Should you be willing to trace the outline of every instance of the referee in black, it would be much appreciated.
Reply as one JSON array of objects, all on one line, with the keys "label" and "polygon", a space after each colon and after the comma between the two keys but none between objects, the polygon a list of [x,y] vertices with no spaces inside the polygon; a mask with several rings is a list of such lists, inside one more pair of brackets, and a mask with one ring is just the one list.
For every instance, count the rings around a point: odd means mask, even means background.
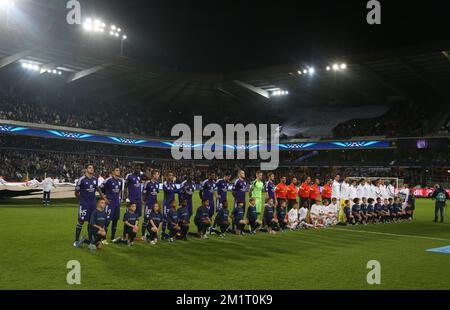
[{"label": "referee in black", "polygon": [[434,222],[437,223],[438,221],[438,216],[440,212],[440,217],[441,221],[439,222],[443,223],[444,221],[444,209],[446,205],[446,200],[450,198],[448,194],[445,190],[441,188],[439,184],[434,185],[435,190],[432,195],[432,199],[436,200],[435,201],[435,215]]}]

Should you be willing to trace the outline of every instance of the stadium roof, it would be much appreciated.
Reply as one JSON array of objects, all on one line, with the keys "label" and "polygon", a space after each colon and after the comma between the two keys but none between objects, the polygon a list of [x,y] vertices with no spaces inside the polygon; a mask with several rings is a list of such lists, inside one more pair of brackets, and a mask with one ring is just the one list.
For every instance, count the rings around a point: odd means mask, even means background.
[{"label": "stadium roof", "polygon": [[[320,56],[313,62],[301,62],[244,71],[212,74],[192,74],[171,69],[130,58],[118,56],[117,49],[109,48],[107,40],[102,38],[93,38],[81,44],[70,36],[66,39],[52,35],[44,31],[24,31],[19,27],[11,28],[0,27],[0,79],[10,79],[9,72],[21,62],[30,62],[41,66],[45,69],[57,69],[63,73],[58,86],[67,93],[75,93],[82,96],[98,97],[104,100],[124,100],[166,105],[171,104],[195,104],[200,107],[206,105],[228,103],[238,104],[283,102],[295,104],[314,105],[358,105],[386,103],[388,98],[421,99],[430,95],[447,98],[450,84],[450,41],[436,43],[360,55]],[[347,68],[344,72],[326,71],[326,66],[331,66],[335,63],[347,63]],[[288,90],[290,95],[267,98],[273,90]],[[311,67],[315,68],[315,75],[304,74],[300,75],[297,72]],[[39,9],[49,16],[56,15],[49,11],[49,6],[44,6]],[[24,83],[24,79],[19,79],[19,83]]]}]

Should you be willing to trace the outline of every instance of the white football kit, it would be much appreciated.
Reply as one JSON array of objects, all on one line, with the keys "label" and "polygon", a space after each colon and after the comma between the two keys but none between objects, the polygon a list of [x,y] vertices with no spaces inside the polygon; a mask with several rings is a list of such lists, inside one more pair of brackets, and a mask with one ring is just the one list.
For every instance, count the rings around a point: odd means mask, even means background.
[{"label": "white football kit", "polygon": [[53,180],[50,178],[48,177],[42,181],[42,185],[44,193],[45,192],[50,192],[52,189],[54,185]]},{"label": "white football kit", "polygon": [[332,184],[332,198],[336,198],[339,202],[339,200],[341,196],[341,187],[340,183],[335,180],[334,180]]},{"label": "white football kit", "polygon": [[349,200],[350,198],[350,184],[349,184],[344,181],[341,185],[341,195],[340,197],[341,201],[344,200]]},{"label": "white football kit", "polygon": [[298,217],[300,222],[302,221],[306,221],[308,212],[308,209],[303,207],[298,210]]},{"label": "white football kit", "polygon": [[288,213],[288,227],[292,229],[294,229],[298,226],[299,220],[298,213],[298,209],[294,209],[293,207]]}]

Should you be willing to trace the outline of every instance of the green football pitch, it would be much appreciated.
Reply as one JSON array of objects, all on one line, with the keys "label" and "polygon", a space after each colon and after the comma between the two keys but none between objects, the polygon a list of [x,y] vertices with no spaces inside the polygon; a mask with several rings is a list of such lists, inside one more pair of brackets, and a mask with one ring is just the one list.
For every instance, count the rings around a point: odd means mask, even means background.
[{"label": "green football pitch", "polygon": [[[100,251],[90,252],[86,246],[77,249],[72,246],[78,209],[75,199],[53,200],[51,207],[43,208],[38,200],[0,200],[0,253],[0,289],[130,289],[134,290],[177,289],[241,289],[274,289],[278,290],[333,289],[450,289],[450,255],[429,252],[425,250],[450,245],[450,225],[432,223],[434,209],[432,200],[418,199],[414,222],[347,227],[343,226],[316,230],[291,231],[270,235],[261,232],[256,235],[235,236],[230,234],[223,240],[214,235],[207,241],[192,237],[187,241],[178,241],[172,244],[163,241],[153,246],[145,242],[136,242],[134,247],[112,244],[103,247]],[[367,285],[367,262],[375,259],[381,263],[381,285]],[[81,265],[81,285],[68,285],[66,281],[68,270],[66,266],[69,260],[78,260]],[[123,225],[119,224],[118,234],[122,232]]]}]

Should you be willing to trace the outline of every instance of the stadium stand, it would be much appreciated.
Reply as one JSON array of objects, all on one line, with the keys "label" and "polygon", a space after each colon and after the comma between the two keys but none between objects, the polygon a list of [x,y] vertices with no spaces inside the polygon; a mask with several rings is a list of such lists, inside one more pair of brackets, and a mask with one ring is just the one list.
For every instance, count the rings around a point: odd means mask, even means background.
[{"label": "stadium stand", "polygon": [[356,119],[345,122],[337,126],[334,130],[334,137],[346,138],[360,136],[387,136],[391,137],[412,136],[418,136],[426,134],[425,130],[425,124],[430,116],[430,111],[426,109],[417,109],[407,104],[402,105],[398,105],[392,108],[386,113],[380,117],[369,119]]},{"label": "stadium stand", "polygon": [[[82,174],[86,162],[93,163],[97,174],[107,177],[113,166],[121,167],[122,171],[140,170],[145,173],[154,168],[160,169],[164,173],[170,170],[175,173],[179,183],[189,174],[198,182],[202,181],[211,171],[221,176],[226,170],[233,174],[239,169],[244,168],[249,174],[250,179],[254,176],[254,172],[259,169],[258,165],[248,160],[233,160],[213,161],[193,160],[175,161],[171,159],[170,150],[85,142],[76,144],[71,141],[24,137],[13,137],[6,135],[0,135],[0,175],[9,181],[24,181],[34,178],[40,179],[48,174],[56,176],[64,181],[73,182]],[[319,176],[322,181],[338,172],[348,175],[383,176],[398,177],[414,184],[431,186],[437,177],[441,182],[449,182],[446,165],[449,161],[449,155],[446,149],[413,149],[395,148],[379,150],[332,150],[281,152],[281,165],[277,170],[277,175],[295,176],[303,179],[304,175]],[[300,163],[296,160],[300,157],[307,157]],[[312,153],[316,156],[306,156]]]},{"label": "stadium stand", "polygon": [[[181,115],[169,113],[169,121],[162,121],[163,116],[151,112],[147,113],[141,109],[129,109],[129,106],[99,101],[60,96],[41,96],[31,95],[23,96],[12,93],[0,93],[0,119],[20,121],[42,124],[57,125],[69,127],[155,137],[169,137],[172,126],[178,123],[192,123],[194,113]],[[424,125],[430,115],[430,111],[418,112],[410,106],[396,106],[380,117],[364,119],[354,119],[340,124],[334,128],[332,137],[347,138],[362,136],[418,136],[426,134]],[[306,116],[310,122],[304,122],[300,124],[287,121],[283,124],[283,138],[289,138],[294,131],[294,138],[301,138],[313,136],[327,136],[327,128],[332,124],[336,113],[330,113],[326,118],[311,122],[317,111],[311,110]],[[207,114],[203,116],[208,120],[215,119],[213,115]],[[258,123],[271,122],[275,120],[259,119]],[[82,115],[76,113],[80,108],[87,112]],[[445,126],[440,130],[441,134],[449,131]],[[218,123],[225,124],[226,122],[217,119]],[[244,117],[238,119],[245,121]],[[352,114],[346,111],[346,115]],[[298,134],[299,130],[304,133]],[[402,115],[401,119],[397,115]]]}]

